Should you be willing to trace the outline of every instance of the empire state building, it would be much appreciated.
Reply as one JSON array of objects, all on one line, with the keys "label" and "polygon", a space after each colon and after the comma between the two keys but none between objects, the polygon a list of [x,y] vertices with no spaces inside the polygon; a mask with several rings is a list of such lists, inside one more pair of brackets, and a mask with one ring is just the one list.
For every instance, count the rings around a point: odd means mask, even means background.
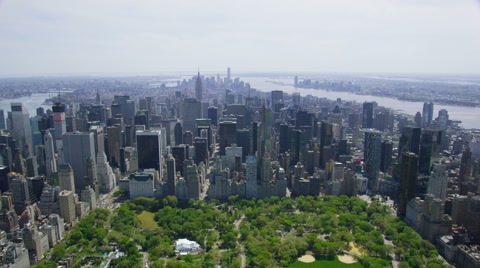
[{"label": "empire state building", "polygon": [[195,90],[196,97],[197,101],[202,101],[202,85],[202,81],[200,75],[199,71],[196,79]]}]

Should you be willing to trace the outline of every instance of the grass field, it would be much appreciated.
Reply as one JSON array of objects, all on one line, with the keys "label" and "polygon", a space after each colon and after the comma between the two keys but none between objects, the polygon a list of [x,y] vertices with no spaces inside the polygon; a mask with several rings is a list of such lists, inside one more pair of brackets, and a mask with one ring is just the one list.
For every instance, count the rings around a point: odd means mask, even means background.
[{"label": "grass field", "polygon": [[295,262],[291,264],[288,268],[319,268],[323,267],[328,268],[363,268],[363,267],[360,263],[346,264],[339,261],[337,257],[335,257],[335,260],[331,261],[324,260],[320,261],[316,261],[312,263],[305,263],[298,261]]},{"label": "grass field", "polygon": [[143,211],[142,213],[138,215],[139,220],[140,218],[141,224],[141,228],[147,231],[152,231],[157,227],[158,227],[157,223],[154,220],[154,213]]}]

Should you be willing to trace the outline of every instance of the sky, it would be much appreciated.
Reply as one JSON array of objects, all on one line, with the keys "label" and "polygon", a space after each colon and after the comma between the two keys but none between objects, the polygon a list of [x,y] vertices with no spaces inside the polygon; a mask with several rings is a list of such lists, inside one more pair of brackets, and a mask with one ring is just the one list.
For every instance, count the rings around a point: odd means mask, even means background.
[{"label": "sky", "polygon": [[480,0],[337,0],[333,1],[313,0],[173,0],[169,1],[147,0],[143,1],[123,0],[0,0],[0,76],[105,73],[155,73],[180,72],[195,73],[198,67],[203,72],[225,72],[229,65],[234,72],[339,72],[432,73],[480,73]]}]

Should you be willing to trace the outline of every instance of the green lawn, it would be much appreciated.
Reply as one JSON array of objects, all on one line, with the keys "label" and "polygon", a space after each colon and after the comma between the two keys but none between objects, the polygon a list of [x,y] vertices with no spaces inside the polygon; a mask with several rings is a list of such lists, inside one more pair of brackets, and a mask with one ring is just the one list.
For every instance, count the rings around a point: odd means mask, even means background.
[{"label": "green lawn", "polygon": [[141,228],[147,231],[152,231],[158,226],[154,219],[154,213],[143,211],[142,213],[138,215],[138,217],[141,221]]},{"label": "green lawn", "polygon": [[346,264],[339,261],[337,257],[334,258],[336,259],[332,261],[324,260],[320,261],[316,261],[312,263],[304,263],[297,260],[297,261],[291,264],[288,268],[317,268],[321,267],[330,268],[363,268],[363,267],[360,263]]}]

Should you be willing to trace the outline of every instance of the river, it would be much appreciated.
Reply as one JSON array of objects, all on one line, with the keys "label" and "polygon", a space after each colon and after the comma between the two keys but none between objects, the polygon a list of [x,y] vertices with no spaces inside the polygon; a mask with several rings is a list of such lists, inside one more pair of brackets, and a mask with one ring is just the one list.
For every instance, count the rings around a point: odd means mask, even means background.
[{"label": "river", "polygon": [[[298,91],[302,96],[310,95],[335,100],[338,98],[349,101],[355,101],[361,103],[365,101],[375,101],[380,105],[389,108],[408,114],[413,115],[418,111],[422,112],[423,108],[423,102],[414,102],[404,101],[386,97],[363,95],[358,95],[351,93],[312,89],[294,88],[293,83],[293,77],[285,77],[281,78],[277,77],[272,78],[268,77],[257,77],[245,76],[240,79],[251,84],[251,87],[264,92],[268,92],[274,90],[281,90],[287,93],[291,94]],[[449,118],[452,120],[462,121],[461,126],[467,129],[480,129],[480,107],[467,107],[448,105],[444,105],[434,104],[434,118],[440,109],[446,109],[449,114]],[[44,100],[55,95],[52,93],[41,93],[14,99],[0,99],[0,109],[4,109],[5,119],[7,116],[7,111],[11,111],[11,102],[23,102],[29,111],[30,116],[36,115],[36,108],[43,107],[46,109],[51,109],[51,105],[43,105]]]},{"label": "river", "polygon": [[[251,87],[264,92],[269,92],[273,90],[281,90],[287,93],[291,94],[295,92],[299,92],[303,96],[309,95],[334,100],[338,98],[349,101],[355,101],[361,103],[365,101],[374,101],[378,103],[378,105],[393,109],[407,114],[414,115],[417,111],[422,112],[423,108],[423,102],[411,102],[385,97],[362,95],[358,95],[347,92],[330,91],[318,89],[308,89],[300,88],[296,89],[293,85],[293,77],[286,77],[282,78],[276,77],[242,77],[243,81],[250,83]],[[442,109],[447,109],[450,120],[462,121],[461,126],[467,129],[480,129],[480,107],[469,107],[434,104],[434,118],[438,115],[438,111]]]}]

